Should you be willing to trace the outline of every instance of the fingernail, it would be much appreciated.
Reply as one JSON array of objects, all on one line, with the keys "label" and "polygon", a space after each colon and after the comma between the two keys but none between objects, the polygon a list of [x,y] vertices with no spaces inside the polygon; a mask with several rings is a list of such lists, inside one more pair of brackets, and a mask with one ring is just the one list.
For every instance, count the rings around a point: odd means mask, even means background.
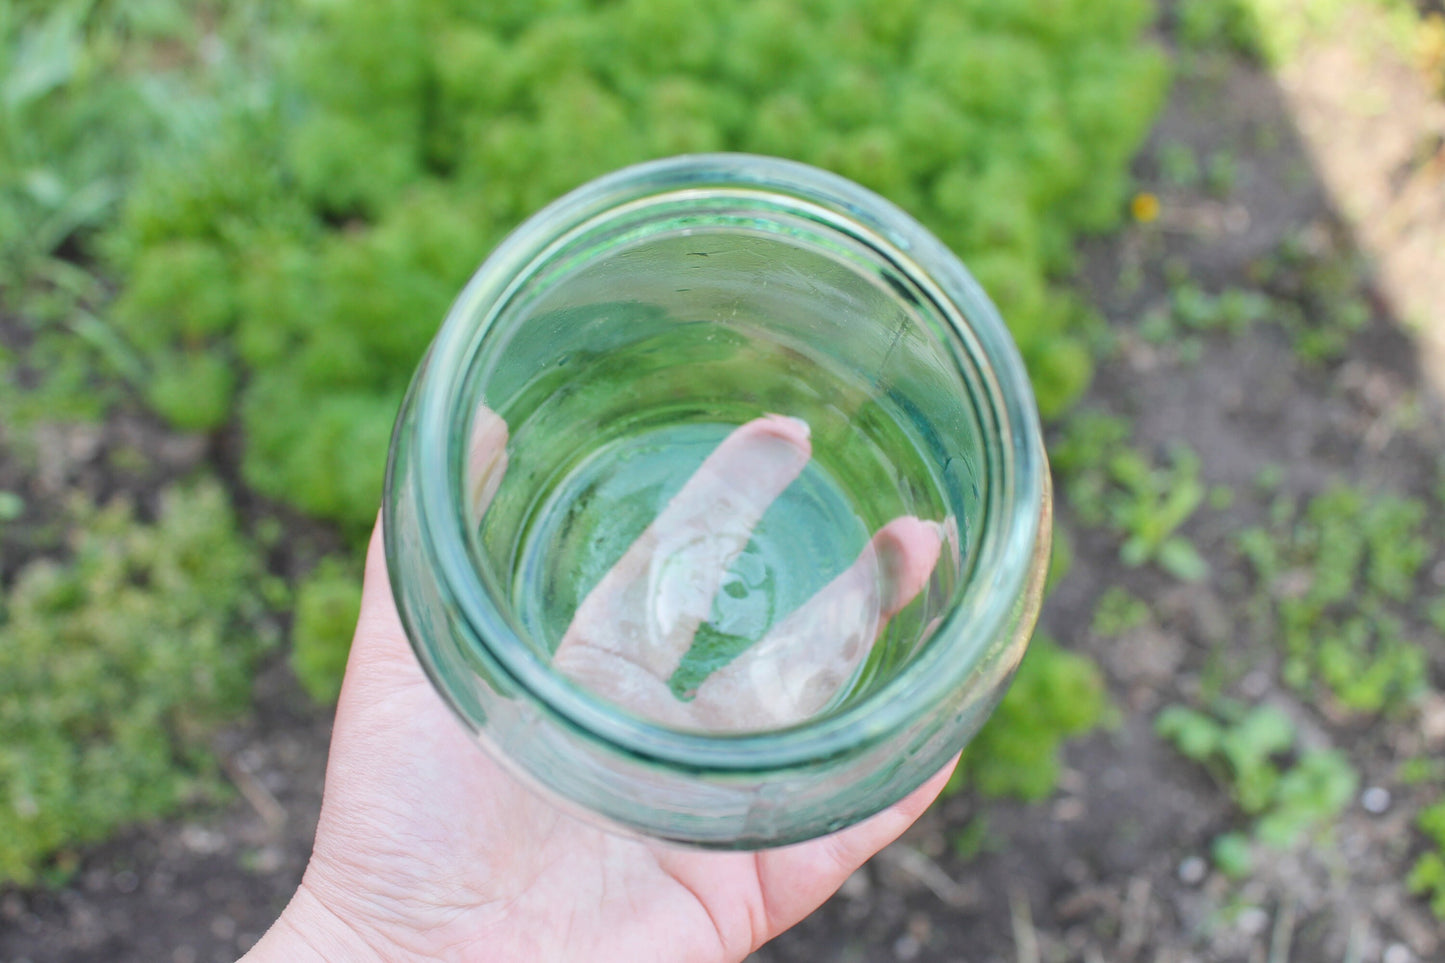
[{"label": "fingernail", "polygon": [[811,438],[811,430],[809,424],[801,418],[774,413],[767,413],[765,417],[771,421],[784,423],[792,428],[805,439]]}]

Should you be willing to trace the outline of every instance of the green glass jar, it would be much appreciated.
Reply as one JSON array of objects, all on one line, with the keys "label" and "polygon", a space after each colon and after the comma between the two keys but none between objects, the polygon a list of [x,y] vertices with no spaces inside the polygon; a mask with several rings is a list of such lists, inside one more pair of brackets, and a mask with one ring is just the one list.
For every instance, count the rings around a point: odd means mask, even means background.
[{"label": "green glass jar", "polygon": [[719,849],[787,844],[841,829],[899,800],[955,755],[995,707],[1021,657],[1038,611],[1048,556],[1051,512],[1048,470],[1027,375],[1002,320],[961,263],[907,214],[853,183],[802,164],[746,155],[699,155],[649,163],[608,175],[562,198],[523,224],[487,259],[452,308],[406,395],[393,438],[384,507],[387,558],[395,597],[413,647],[437,689],[484,749],[553,803],[622,830]]}]

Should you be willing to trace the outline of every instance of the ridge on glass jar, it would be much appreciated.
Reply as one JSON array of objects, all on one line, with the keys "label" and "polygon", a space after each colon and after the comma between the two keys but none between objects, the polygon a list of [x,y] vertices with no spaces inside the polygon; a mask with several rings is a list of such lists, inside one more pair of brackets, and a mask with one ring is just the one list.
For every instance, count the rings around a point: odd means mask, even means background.
[{"label": "ridge on glass jar", "polygon": [[696,155],[643,164],[603,177],[560,199],[522,225],[487,259],[452,308],[408,392],[393,435],[384,505],[387,563],[406,632],[432,682],[487,751],[554,802],[612,827],[721,849],[773,846],[833,832],[895,803],[941,767],[976,731],[1006,689],[1037,615],[1048,554],[1051,498],[1038,421],[1024,368],[997,312],[955,256],[901,210],[849,181],[802,164],[746,155]]}]

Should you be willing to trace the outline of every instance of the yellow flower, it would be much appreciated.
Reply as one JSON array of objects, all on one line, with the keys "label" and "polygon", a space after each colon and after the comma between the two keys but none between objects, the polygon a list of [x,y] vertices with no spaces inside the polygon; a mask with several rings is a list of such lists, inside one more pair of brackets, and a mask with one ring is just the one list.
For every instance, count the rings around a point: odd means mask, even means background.
[{"label": "yellow flower", "polygon": [[1150,192],[1140,192],[1133,197],[1130,204],[1130,211],[1135,221],[1142,224],[1151,223],[1158,218],[1161,206],[1158,197]]}]

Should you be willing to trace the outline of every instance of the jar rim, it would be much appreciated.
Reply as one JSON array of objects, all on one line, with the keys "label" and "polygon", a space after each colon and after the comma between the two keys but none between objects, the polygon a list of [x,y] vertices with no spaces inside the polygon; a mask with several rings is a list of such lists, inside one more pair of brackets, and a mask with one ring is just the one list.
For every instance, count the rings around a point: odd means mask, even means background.
[{"label": "jar rim", "polygon": [[[965,681],[1005,626],[1027,581],[1047,472],[1034,398],[1021,357],[996,308],[958,258],[908,214],[875,193],[832,173],[797,162],[756,155],[727,153],[687,155],[634,165],[596,179],[554,201],[520,225],[488,256],[451,307],[428,355],[428,377],[413,386],[416,421],[411,440],[422,540],[442,593],[509,684],[542,711],[577,732],[637,759],[695,772],[754,773],[803,766],[856,752],[914,723]],[[502,305],[560,238],[627,205],[708,188],[766,194],[772,202],[823,210],[930,296],[957,350],[961,348],[976,370],[956,372],[976,387],[984,433],[983,510],[971,572],[927,644],[878,690],[832,713],[780,730],[728,733],[675,729],[633,714],[567,680],[520,637],[479,578],[464,536],[466,515],[451,427],[464,412],[463,388],[468,365]],[[483,720],[469,718],[448,679],[424,656],[420,659],[436,688],[469,727],[479,730]]]}]

